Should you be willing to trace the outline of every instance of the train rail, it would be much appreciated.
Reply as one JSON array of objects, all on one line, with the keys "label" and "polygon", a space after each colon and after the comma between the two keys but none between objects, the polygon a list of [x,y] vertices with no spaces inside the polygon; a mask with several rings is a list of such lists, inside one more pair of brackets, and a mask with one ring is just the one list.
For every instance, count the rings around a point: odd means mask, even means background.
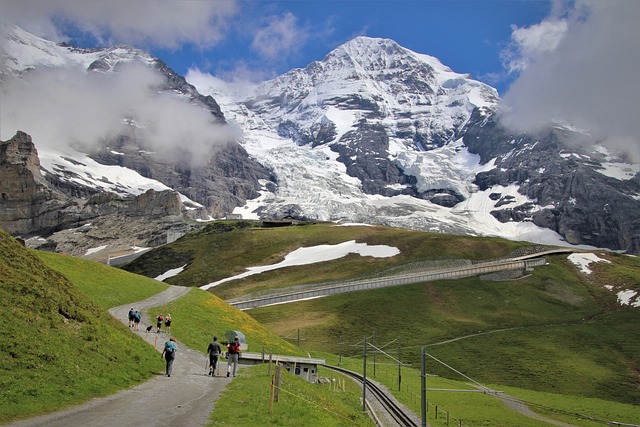
[{"label": "train rail", "polygon": [[[366,379],[366,389],[370,396],[373,396],[380,404],[384,410],[395,423],[399,426],[413,427],[417,427],[421,424],[416,421],[415,415],[406,413],[404,409],[397,404],[395,400],[390,397],[385,391],[370,380]],[[361,374],[338,367],[335,366],[323,365],[327,368],[351,377],[360,383],[363,383],[364,378]]]}]

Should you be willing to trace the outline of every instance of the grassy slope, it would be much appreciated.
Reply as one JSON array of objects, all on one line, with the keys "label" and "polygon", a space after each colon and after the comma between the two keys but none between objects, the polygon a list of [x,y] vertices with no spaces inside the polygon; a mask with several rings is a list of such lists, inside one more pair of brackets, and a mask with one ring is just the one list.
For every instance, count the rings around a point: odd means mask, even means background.
[{"label": "grassy slope", "polygon": [[224,221],[210,224],[199,231],[187,234],[174,243],[146,253],[122,268],[152,278],[172,268],[187,266],[183,272],[166,281],[170,283],[183,286],[201,286],[228,277],[243,273],[247,267],[274,264],[282,260],[286,254],[299,248],[319,245],[336,244],[351,240],[372,245],[392,245],[399,248],[401,253],[393,258],[376,258],[353,255],[338,260],[313,265],[311,275],[309,266],[289,267],[286,271],[276,270],[216,287],[213,293],[225,299],[264,289],[366,276],[392,268],[429,259],[482,259],[500,257],[529,244],[489,238],[481,239],[469,237],[420,232],[384,227],[352,226],[339,226],[329,223],[322,223],[276,228],[259,228],[257,223],[246,221]]},{"label": "grassy slope", "polygon": [[[553,357],[561,357],[581,377],[591,393],[593,378],[588,368],[595,369],[598,393],[609,394],[637,390],[638,354],[638,329],[624,327],[638,324],[637,310],[620,310],[611,292],[602,290],[604,283],[639,289],[638,276],[639,266],[635,258],[608,255],[616,264],[607,270],[605,264],[598,264],[591,278],[576,274],[575,268],[558,256],[550,266],[536,270],[533,278],[509,282],[483,282],[476,279],[433,283],[338,296],[307,302],[265,308],[248,312],[282,335],[294,336],[300,326],[303,347],[339,352],[339,336],[343,336],[343,351],[358,357],[352,344],[375,331],[378,344],[403,334],[403,360],[416,355],[421,345],[476,332],[509,327],[526,327],[518,330],[499,332],[429,348],[430,352],[478,380],[506,384],[519,377],[509,374],[518,371],[522,346],[541,345],[541,358],[526,358],[524,375],[519,380],[529,388],[539,388],[535,382],[544,377],[542,390],[553,382],[545,371],[553,362]],[[257,276],[214,291],[231,294],[255,289],[363,275],[430,258],[489,258],[505,255],[523,244],[492,239],[463,238],[373,227],[331,227],[326,225],[293,227],[266,230],[238,229],[227,224],[223,233],[218,224],[186,238],[191,242],[164,246],[161,254],[149,252],[156,274],[191,262],[186,271],[172,279],[175,283],[201,284],[242,272],[248,266],[278,262],[283,255],[298,247],[356,239],[371,244],[389,244],[402,248],[402,260],[388,259],[379,260],[351,256],[339,261],[282,270]],[[225,311],[219,300],[203,292],[190,293],[188,304],[167,307],[178,320],[174,328],[180,339],[197,349],[209,340],[212,333],[222,334],[229,326],[242,330],[245,320]],[[526,400],[533,395],[537,402],[584,413],[583,407],[597,417],[609,411],[608,419],[633,423],[640,415],[638,406],[624,405],[593,399],[587,405],[583,398],[513,389]],[[441,394],[431,397],[462,419],[488,420],[486,425],[545,425],[538,422],[520,420],[497,424],[497,419],[510,419],[500,404],[489,405],[475,394]],[[419,377],[406,369],[404,384],[417,381],[410,393],[406,389],[397,393],[419,413]],[[495,346],[508,345],[515,340],[505,358],[491,364]],[[218,404],[235,407],[241,398],[233,391],[222,397]],[[253,351],[258,343],[276,347],[259,332],[250,331]],[[563,372],[557,382],[562,388],[567,387],[569,375]],[[595,351],[586,351],[579,343],[588,343],[587,349],[597,346],[600,358],[594,362]],[[565,339],[575,345],[576,349],[559,352]],[[396,380],[392,366],[389,380],[392,390]],[[501,365],[508,366],[507,372],[491,369]],[[625,373],[612,381],[612,371]],[[507,376],[507,381],[497,380],[499,372]],[[192,318],[198,326],[191,332]],[[558,393],[569,392],[550,386]],[[532,337],[522,342],[523,335]],[[503,341],[491,341],[499,336]]]},{"label": "grassy slope", "polygon": [[[249,314],[282,336],[296,336],[300,327],[303,348],[338,353],[341,336],[345,354],[352,351],[349,346],[375,333],[377,342],[384,343],[400,337],[404,359],[417,364],[422,345],[427,345],[430,353],[478,380],[527,388],[630,402],[640,402],[640,389],[637,379],[640,372],[640,335],[635,325],[640,324],[640,310],[619,308],[614,301],[616,296],[578,276],[568,274],[571,268],[560,259],[545,268],[539,268],[529,277],[515,281],[489,282],[476,278],[420,284],[326,297],[321,299],[249,310]],[[440,366],[433,366],[434,373],[451,377],[452,373]],[[447,343],[447,339],[478,335]],[[601,268],[615,268],[615,264],[600,264]]]},{"label": "grassy slope", "polygon": [[[153,373],[162,370],[162,363],[150,347],[140,345],[125,327],[87,299],[84,294],[104,308],[141,300],[166,288],[165,284],[86,260],[49,253],[29,251],[3,233],[2,238],[2,297],[13,310],[7,314],[18,319],[7,332],[15,349],[10,354],[16,361],[5,363],[0,379],[2,407],[0,411],[0,423],[51,411],[75,404],[92,397],[110,393],[145,379]],[[360,394],[353,387],[348,394],[339,393],[326,396],[326,391],[292,377],[285,380],[285,386],[290,385],[277,405],[274,417],[262,410],[268,402],[268,377],[257,383],[252,379],[256,375],[265,376],[258,366],[258,374],[249,374],[248,378],[238,379],[238,391],[225,393],[218,405],[236,407],[238,401],[259,392],[267,397],[251,411],[245,411],[248,423],[276,420],[283,425],[297,425],[311,418],[325,425],[343,425],[346,418],[350,425],[371,425],[370,419],[359,412],[354,402]],[[276,353],[303,354],[300,350],[276,336],[243,312],[236,310],[210,293],[195,289],[185,297],[162,308],[162,312],[171,311],[174,319],[173,334],[193,348],[204,350],[213,333],[221,334],[228,329],[242,329],[255,351],[263,347]],[[36,306],[26,310],[22,300],[25,296],[32,300],[40,299],[30,295],[34,283],[39,283],[48,290],[34,289],[54,309],[60,302],[59,293],[70,293],[71,301],[64,304],[82,312],[83,318],[56,324]],[[40,312],[35,318],[40,325],[34,333],[15,312]],[[300,397],[322,403],[322,407],[309,411],[308,402]],[[66,327],[84,335],[78,339],[65,335]],[[42,339],[42,333],[47,337],[41,349],[33,347]],[[112,348],[106,346],[117,346],[124,354],[115,354]],[[19,364],[28,365],[20,369]],[[37,354],[27,354],[32,350]]]},{"label": "grassy slope", "polygon": [[[421,346],[479,333],[483,335],[429,347],[429,352],[479,381],[510,385],[535,390],[633,403],[640,401],[640,387],[637,379],[640,372],[640,336],[636,327],[640,322],[640,310],[619,307],[614,292],[605,289],[604,285],[612,285],[616,289],[640,289],[640,263],[636,258],[598,253],[614,262],[591,265],[595,272],[589,276],[582,274],[563,256],[553,256],[550,265],[537,269],[530,277],[514,281],[490,282],[476,278],[428,283],[327,297],[316,300],[250,310],[249,314],[280,335],[295,338],[300,328],[303,349],[339,353],[341,336],[344,353],[358,353],[351,345],[375,334],[378,343],[401,339],[404,359],[417,365]],[[288,252],[302,246],[339,243],[351,239],[370,244],[387,244],[401,248],[401,255],[390,259],[365,258],[353,255],[336,261],[278,270],[231,282],[212,289],[217,295],[228,298],[263,289],[370,275],[427,259],[487,259],[506,255],[523,244],[495,239],[481,239],[375,227],[338,227],[322,224],[274,229],[234,228],[227,223],[224,231],[219,224],[194,234],[170,249],[177,253],[192,253],[186,271],[171,279],[176,283],[199,285],[240,273],[247,267],[278,262]],[[447,369],[434,362],[430,368],[441,375],[456,376]]]},{"label": "grassy slope", "polygon": [[[355,383],[347,379],[344,383],[345,390],[333,390],[329,384],[312,384],[283,370],[281,388],[278,401],[273,403],[270,414],[269,406],[271,378],[268,371],[268,364],[241,370],[238,377],[232,381],[217,403],[209,425],[216,426],[260,426],[271,425],[297,427],[302,426],[371,426],[375,425],[367,415],[362,413],[360,400],[362,393],[361,388]],[[276,369],[272,368],[271,375]]]},{"label": "grassy slope", "polygon": [[121,324],[77,289],[68,279],[51,269],[36,256],[0,229],[0,298],[3,302],[3,320],[0,324],[0,332],[3,338],[3,350],[0,354],[0,422],[47,412],[84,401],[91,397],[108,394],[137,383],[162,370],[162,362],[151,347],[144,345]]},{"label": "grassy slope", "polygon": [[167,285],[156,280],[143,276],[136,275],[95,262],[73,257],[47,252],[36,252],[37,256],[51,268],[65,276],[77,287],[94,302],[106,309],[143,300],[166,289]]}]

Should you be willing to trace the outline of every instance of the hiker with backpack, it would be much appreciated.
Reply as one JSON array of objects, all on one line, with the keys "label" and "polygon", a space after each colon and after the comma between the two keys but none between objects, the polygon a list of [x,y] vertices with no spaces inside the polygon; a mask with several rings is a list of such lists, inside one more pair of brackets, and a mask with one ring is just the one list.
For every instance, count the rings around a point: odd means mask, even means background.
[{"label": "hiker with backpack", "polygon": [[137,310],[135,310],[134,317],[134,330],[137,331],[139,330],[139,326],[141,319],[141,313]]},{"label": "hiker with backpack", "polygon": [[171,318],[170,314],[167,314],[164,319],[165,323],[165,327],[168,334],[169,333],[170,335]]},{"label": "hiker with backpack", "polygon": [[128,313],[129,327],[133,327],[134,325],[135,315],[135,311],[132,306],[129,311]]},{"label": "hiker with backpack", "polygon": [[159,314],[157,317],[157,333],[159,333],[161,329],[163,322],[163,318],[162,314]]},{"label": "hiker with backpack", "polygon": [[213,342],[210,343],[207,349],[207,352],[209,356],[209,376],[215,376],[216,367],[217,367],[218,358],[221,353],[221,348],[217,340],[217,336],[213,336]]},{"label": "hiker with backpack", "polygon": [[167,377],[171,377],[173,362],[174,362],[176,353],[178,349],[175,339],[172,336],[165,344],[162,353],[161,357],[164,357],[166,361],[166,373]]},{"label": "hiker with backpack", "polygon": [[236,375],[237,368],[240,350],[239,336],[235,336],[234,341],[227,344],[227,356],[228,360],[227,365],[227,377],[229,377],[231,372],[231,365],[233,365],[233,377],[237,376]]}]

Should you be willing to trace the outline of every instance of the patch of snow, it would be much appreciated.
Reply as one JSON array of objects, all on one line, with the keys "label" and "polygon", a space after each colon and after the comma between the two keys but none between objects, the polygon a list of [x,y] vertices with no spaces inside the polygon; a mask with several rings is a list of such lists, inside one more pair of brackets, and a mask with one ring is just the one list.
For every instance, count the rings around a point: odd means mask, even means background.
[{"label": "patch of snow", "polygon": [[620,305],[624,305],[636,307],[640,307],[640,298],[636,298],[636,302],[632,302],[633,298],[639,293],[634,290],[624,290],[617,293],[618,302]]},{"label": "patch of snow", "polygon": [[171,269],[160,275],[154,278],[156,279],[154,280],[163,281],[168,278],[178,275],[179,273],[183,271],[186,266],[186,264],[181,267],[173,269]]},{"label": "patch of snow", "polygon": [[107,248],[108,246],[109,245],[104,245],[95,248],[91,248],[86,251],[85,256],[87,256],[101,251]]},{"label": "patch of snow", "polygon": [[640,164],[636,164],[618,163],[611,162],[607,163],[603,163],[601,168],[596,169],[596,171],[603,175],[621,180],[627,180],[631,179],[639,173],[640,173]]},{"label": "patch of snow", "polygon": [[333,106],[328,108],[325,114],[326,119],[327,119],[335,124],[337,133],[336,137],[334,138],[337,142],[345,133],[349,131],[356,120],[356,116],[354,112],[346,110],[341,110]]},{"label": "patch of snow", "polygon": [[354,240],[334,245],[322,245],[300,248],[286,255],[284,260],[279,263],[265,266],[255,267],[251,267],[244,273],[201,286],[200,289],[205,290],[223,283],[261,273],[267,271],[293,266],[305,265],[338,259],[346,256],[352,253],[356,253],[362,256],[369,256],[377,258],[383,258],[395,256],[400,253],[399,249],[385,245],[378,245],[370,246],[365,243],[358,243]]},{"label": "patch of snow", "polygon": [[602,262],[611,263],[610,261],[599,257],[593,253],[576,253],[568,256],[568,259],[575,265],[585,274],[590,274],[593,272],[588,266],[593,262]]}]

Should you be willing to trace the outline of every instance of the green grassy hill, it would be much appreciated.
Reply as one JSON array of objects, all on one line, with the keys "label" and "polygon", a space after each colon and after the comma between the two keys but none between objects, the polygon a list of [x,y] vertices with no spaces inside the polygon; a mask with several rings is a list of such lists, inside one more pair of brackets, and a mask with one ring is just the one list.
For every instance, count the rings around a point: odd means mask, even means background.
[{"label": "green grassy hill", "polygon": [[0,423],[49,411],[84,401],[91,397],[109,394],[145,380],[164,368],[155,351],[129,332],[125,326],[108,314],[106,310],[95,303],[65,277],[47,266],[42,260],[0,229],[0,296],[3,320],[0,325],[3,347],[0,357]]},{"label": "green grassy hill", "polygon": [[[219,299],[308,283],[377,276],[463,260],[482,260],[507,256],[530,245],[523,242],[444,235],[379,227],[341,227],[326,223],[264,229],[246,221],[216,222],[173,243],[151,251],[125,268],[152,277],[185,264],[185,271],[167,281],[194,287],[237,274],[249,267],[279,262],[288,253],[300,247],[356,241],[398,247],[402,253],[389,259],[350,255],[339,260],[277,270],[230,282],[206,292],[195,289],[180,300],[157,309],[180,319],[171,329],[179,340],[201,352],[212,331],[243,330],[254,352],[264,348],[286,353],[309,353],[357,370],[362,369],[362,341],[364,337],[395,357],[400,339],[401,360],[412,365],[403,369],[402,390],[397,391],[396,362],[378,352],[376,369],[370,356],[367,371],[395,392],[399,399],[419,413],[419,352],[424,345],[431,355],[477,381],[539,405],[535,410],[575,425],[597,426],[601,420],[633,423],[640,419],[640,309],[619,306],[615,292],[624,289],[640,290],[640,263],[636,258],[597,251],[597,255],[612,262],[592,264],[593,275],[584,275],[563,255],[549,257],[549,264],[518,280],[492,281],[475,278],[424,283],[341,295],[239,312]],[[0,326],[13,350],[3,354],[0,381],[0,411],[0,422],[48,411],[123,388],[162,370],[160,358],[106,313],[105,308],[141,300],[167,286],[147,278],[72,257],[29,251],[5,234],[0,234],[0,291],[13,321]],[[522,426],[549,425],[514,413],[493,397],[475,394],[430,392],[429,403],[452,413],[452,419],[466,420],[463,425]],[[469,381],[430,358],[427,371],[441,376],[429,381],[436,388],[469,388]],[[239,390],[231,390],[223,395],[215,407],[234,407],[248,399]],[[298,423],[305,418],[303,408],[295,418],[285,419],[291,408],[280,405],[278,422]],[[274,421],[272,417],[246,415],[261,425]],[[588,414],[597,421],[575,421],[574,413]],[[433,426],[446,425],[431,412],[429,422]],[[113,352],[114,342],[120,348],[133,347],[137,352]],[[336,413],[349,410],[336,402]],[[277,336],[288,337],[288,344]]]},{"label": "green grassy hill", "polygon": [[[562,254],[547,257],[550,263],[517,280],[490,281],[477,278],[432,282],[332,296],[313,300],[249,310],[249,314],[273,331],[311,352],[326,352],[356,357],[363,352],[359,345],[365,336],[381,344],[400,340],[403,361],[419,367],[421,346],[427,346],[429,353],[477,381],[543,392],[602,399],[637,405],[640,399],[640,308],[624,307],[617,302],[616,292],[625,289],[640,291],[640,261],[635,257],[597,251],[597,255],[612,262],[591,264],[592,274],[585,275]],[[274,288],[387,274],[451,260],[482,260],[503,257],[532,245],[498,239],[455,236],[379,227],[341,227],[330,224],[311,224],[279,228],[260,228],[256,223],[227,221],[212,224],[169,245],[150,252],[125,268],[148,274],[157,274],[187,264],[183,272],[168,280],[176,284],[198,286],[241,273],[248,267],[271,264],[281,261],[286,254],[300,247],[339,243],[350,240],[376,245],[389,245],[401,249],[397,257],[380,259],[351,255],[338,260],[276,270],[228,282],[211,289],[212,293],[226,299]],[[429,372],[449,378],[462,379],[459,375],[431,359],[428,366]]]}]

